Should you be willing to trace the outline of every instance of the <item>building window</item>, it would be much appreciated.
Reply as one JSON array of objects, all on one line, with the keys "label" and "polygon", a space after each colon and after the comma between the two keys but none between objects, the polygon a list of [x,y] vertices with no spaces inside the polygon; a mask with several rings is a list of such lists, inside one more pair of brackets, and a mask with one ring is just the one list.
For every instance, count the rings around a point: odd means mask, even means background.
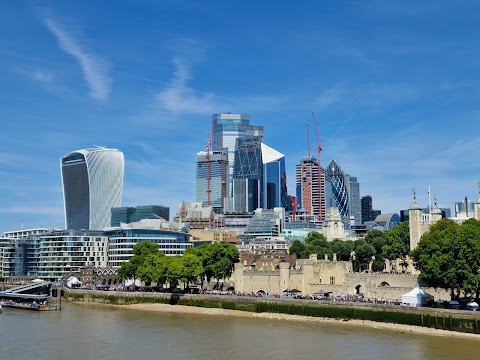
[{"label": "building window", "polygon": [[330,283],[331,285],[335,285],[335,276],[330,276]]}]

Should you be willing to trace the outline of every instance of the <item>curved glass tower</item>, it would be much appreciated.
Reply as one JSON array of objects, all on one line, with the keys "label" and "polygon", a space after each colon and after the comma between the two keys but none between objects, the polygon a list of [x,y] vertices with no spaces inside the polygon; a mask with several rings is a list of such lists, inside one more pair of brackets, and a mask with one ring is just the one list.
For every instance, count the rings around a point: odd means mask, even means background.
[{"label": "curved glass tower", "polygon": [[75,151],[63,156],[60,161],[65,212],[65,223],[67,229],[99,230],[110,226],[111,214],[111,208],[120,206],[123,186],[124,166],[124,160],[123,153],[116,149],[109,149],[100,147]]},{"label": "curved glass tower", "polygon": [[346,229],[349,228],[349,198],[348,193],[345,182],[345,176],[339,165],[337,164],[335,160],[331,160],[328,165],[327,172],[331,179],[332,187],[332,191],[335,204],[339,211]]}]

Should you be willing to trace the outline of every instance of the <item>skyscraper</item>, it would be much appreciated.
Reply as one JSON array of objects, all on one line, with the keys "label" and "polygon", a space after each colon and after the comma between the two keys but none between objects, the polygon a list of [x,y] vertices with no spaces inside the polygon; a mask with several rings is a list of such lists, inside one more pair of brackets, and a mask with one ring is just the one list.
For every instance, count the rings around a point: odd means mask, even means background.
[{"label": "skyscraper", "polygon": [[362,224],[361,206],[360,191],[360,185],[357,180],[357,177],[352,176],[345,173],[344,179],[345,177],[345,185],[348,193],[349,203],[349,211],[350,225],[354,225],[357,226]]},{"label": "skyscraper", "polygon": [[100,230],[110,226],[111,214],[111,208],[120,206],[123,187],[124,165],[123,153],[116,149],[99,148],[83,149],[66,154],[60,160],[62,183],[64,199],[66,229]]},{"label": "skyscraper", "polygon": [[213,125],[212,134],[212,151],[225,151],[228,158],[228,176],[226,190],[228,197],[232,196],[233,192],[233,179],[235,155],[236,138],[239,138],[253,136],[260,136],[263,142],[264,130],[263,126],[256,126],[250,125],[250,116],[245,114],[222,113],[212,115],[212,121]]},{"label": "skyscraper", "polygon": [[[197,152],[196,188],[196,202],[202,202],[202,206],[211,206],[216,213],[222,213],[224,208],[224,200],[227,195],[226,193],[226,189],[228,174],[228,161],[227,154],[222,151],[211,151],[209,155],[207,151]],[[208,204],[208,190],[210,190],[210,204]],[[208,189],[208,175],[210,178],[210,189]],[[210,175],[208,173],[210,170]]]},{"label": "skyscraper", "polygon": [[252,136],[250,137],[241,137],[236,139],[236,146],[233,177],[233,210],[237,213],[252,212],[258,208],[263,208],[263,174],[262,151],[262,142],[263,138],[260,136]]},{"label": "skyscraper", "polygon": [[328,165],[327,172],[331,179],[332,183],[332,190],[334,201],[335,202],[334,206],[338,208],[343,222],[346,229],[350,229],[349,206],[349,195],[347,190],[345,176],[339,165],[337,164],[335,160],[331,160]]},{"label": "skyscraper", "polygon": [[314,216],[317,222],[322,223],[319,220],[320,210],[321,208],[322,217],[322,221],[327,208],[334,206],[332,194],[332,187],[331,180],[325,169],[321,168],[321,197],[319,200],[318,177],[318,163],[317,158],[310,156],[302,157],[301,162],[296,165],[296,187],[297,201],[301,209],[306,210],[310,215]]},{"label": "skyscraper", "polygon": [[361,198],[361,205],[362,223],[364,223],[368,221],[374,221],[372,212],[373,210],[372,197],[369,195],[367,195]]},{"label": "skyscraper", "polygon": [[276,207],[282,207],[285,209],[292,207],[287,192],[285,162],[285,156],[272,148],[262,143],[261,146],[261,150],[263,166],[263,207],[266,209],[272,209]]}]

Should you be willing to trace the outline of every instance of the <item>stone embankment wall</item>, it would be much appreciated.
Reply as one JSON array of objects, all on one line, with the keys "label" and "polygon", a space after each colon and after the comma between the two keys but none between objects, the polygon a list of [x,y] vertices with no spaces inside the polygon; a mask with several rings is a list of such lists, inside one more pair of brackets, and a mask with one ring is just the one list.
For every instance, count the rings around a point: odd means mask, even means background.
[{"label": "stone embankment wall", "polygon": [[480,334],[480,312],[475,312],[429,308],[410,308],[377,304],[359,303],[324,302],[308,300],[270,299],[239,296],[201,295],[149,293],[70,290],[65,290],[64,297],[66,301],[93,302],[120,305],[143,303],[157,303],[237,310],[243,311],[276,313],[342,319],[354,319],[393,323],[418,326],[462,332]]}]

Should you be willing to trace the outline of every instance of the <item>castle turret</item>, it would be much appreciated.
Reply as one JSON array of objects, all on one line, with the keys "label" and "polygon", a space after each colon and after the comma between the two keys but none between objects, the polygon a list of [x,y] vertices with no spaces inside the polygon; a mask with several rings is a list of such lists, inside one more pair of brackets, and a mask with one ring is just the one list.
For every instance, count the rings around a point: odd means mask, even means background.
[{"label": "castle turret", "polygon": [[415,189],[413,189],[414,200],[409,209],[409,222],[410,244],[410,250],[414,250],[418,244],[419,241],[422,235],[422,210],[416,201]]}]

